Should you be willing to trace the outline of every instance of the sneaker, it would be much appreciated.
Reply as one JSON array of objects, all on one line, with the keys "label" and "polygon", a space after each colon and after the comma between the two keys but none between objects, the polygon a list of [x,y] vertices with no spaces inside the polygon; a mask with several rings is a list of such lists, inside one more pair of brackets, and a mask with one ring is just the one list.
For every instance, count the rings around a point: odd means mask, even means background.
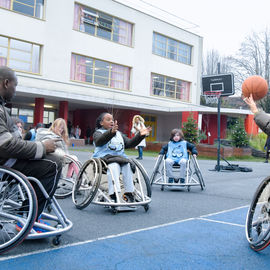
[{"label": "sneaker", "polygon": [[179,182],[179,179],[174,179],[174,182],[177,183]]},{"label": "sneaker", "polygon": [[184,178],[180,178],[180,183],[185,183],[185,179]]},{"label": "sneaker", "polygon": [[264,163],[268,163],[268,159],[267,161],[266,159]]},{"label": "sneaker", "polygon": [[168,181],[168,183],[174,183],[174,179],[173,178],[169,178]]},{"label": "sneaker", "polygon": [[110,195],[109,194],[110,199],[115,202],[117,201],[116,196],[116,194],[114,193]]},{"label": "sneaker", "polygon": [[140,160],[144,159],[142,157],[137,157],[136,159]]},{"label": "sneaker", "polygon": [[134,202],[134,196],[131,192],[127,192],[123,194],[123,198],[126,202],[130,202],[130,203]]},{"label": "sneaker", "polygon": [[[35,226],[33,226],[33,228],[37,233],[41,233],[48,232],[48,230]],[[16,229],[17,231],[21,231],[22,227],[23,227],[21,223],[18,221],[16,225]],[[42,219],[41,218],[36,222],[50,226],[50,223],[46,222]]]}]

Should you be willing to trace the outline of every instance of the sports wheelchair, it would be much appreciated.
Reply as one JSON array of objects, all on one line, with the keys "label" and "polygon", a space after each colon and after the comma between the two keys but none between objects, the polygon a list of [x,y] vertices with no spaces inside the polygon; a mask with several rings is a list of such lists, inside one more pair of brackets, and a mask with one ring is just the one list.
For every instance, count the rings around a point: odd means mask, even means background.
[{"label": "sports wheelchair", "polygon": [[121,196],[117,191],[115,181],[112,176],[112,180],[116,196],[116,201],[112,200],[108,193],[107,170],[111,170],[101,158],[92,158],[83,164],[73,188],[72,197],[74,204],[78,209],[82,209],[88,206],[92,202],[95,204],[110,208],[114,214],[121,211],[132,211],[137,209],[137,206],[143,206],[146,212],[148,211],[151,200],[151,188],[148,175],[142,165],[134,159],[131,160],[135,166],[135,173],[133,173],[133,181],[135,189],[133,194],[134,196],[134,202],[128,201],[123,194],[123,186],[122,175],[120,175]]},{"label": "sports wheelchair", "polygon": [[78,160],[72,155],[66,155],[63,157],[62,166],[62,171],[54,196],[58,199],[62,199],[67,197],[71,195],[72,193],[73,186],[79,173],[79,171],[82,166],[81,162]]},{"label": "sports wheelchair", "polygon": [[165,186],[166,187],[186,187],[189,192],[192,186],[200,186],[202,191],[205,187],[205,185],[203,177],[197,161],[196,157],[189,153],[189,157],[187,161],[186,174],[184,183],[181,183],[179,180],[180,169],[180,165],[176,164],[174,164],[172,169],[174,181],[173,183],[169,183],[167,174],[166,170],[165,155],[159,155],[156,161],[153,172],[151,176],[150,181],[151,185],[160,185],[163,192]]},{"label": "sports wheelchair", "polygon": [[246,223],[246,237],[248,241],[251,248],[256,251],[260,251],[266,248],[270,243],[270,175],[261,182],[256,191],[254,195],[250,206],[247,214]]},{"label": "sports wheelchair", "polygon": [[[0,253],[6,252],[19,244],[25,239],[37,239],[49,237],[53,236],[53,244],[57,246],[60,242],[60,236],[67,231],[70,230],[73,225],[71,221],[67,219],[61,208],[54,197],[50,198],[43,186],[35,177],[27,177],[21,173],[13,169],[4,166],[0,166]],[[31,183],[31,182],[35,182],[41,190],[47,201],[47,205],[50,205],[52,213],[42,212],[41,217],[46,222],[42,223],[36,221],[38,206],[36,195]]]}]

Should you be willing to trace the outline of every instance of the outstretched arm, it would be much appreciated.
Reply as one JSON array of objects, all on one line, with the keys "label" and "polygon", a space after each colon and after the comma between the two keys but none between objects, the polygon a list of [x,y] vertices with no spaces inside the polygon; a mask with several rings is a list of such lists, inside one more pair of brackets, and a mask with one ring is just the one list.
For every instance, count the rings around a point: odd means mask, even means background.
[{"label": "outstretched arm", "polygon": [[246,97],[243,99],[246,104],[249,105],[250,109],[254,114],[258,112],[258,109],[256,104],[253,98],[252,94],[251,93],[250,97]]}]

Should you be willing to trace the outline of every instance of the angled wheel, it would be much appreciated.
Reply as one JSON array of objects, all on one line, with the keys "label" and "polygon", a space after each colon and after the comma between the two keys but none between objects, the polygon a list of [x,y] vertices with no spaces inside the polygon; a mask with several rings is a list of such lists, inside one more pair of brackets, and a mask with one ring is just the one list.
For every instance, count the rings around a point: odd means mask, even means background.
[{"label": "angled wheel", "polygon": [[150,183],[151,185],[156,182],[160,181],[163,177],[163,169],[164,171],[163,164],[163,155],[159,155],[155,164],[153,172],[150,178]]},{"label": "angled wheel", "polygon": [[25,176],[17,171],[9,168],[0,167],[0,253],[5,252],[21,243],[25,239],[32,228],[36,219],[37,211],[37,201],[35,192],[31,184]]},{"label": "angled wheel", "polygon": [[205,186],[205,185],[202,174],[200,169],[196,158],[191,155],[190,164],[190,177],[192,174],[192,177],[196,178],[196,181],[200,184],[201,188],[201,190],[204,190]]},{"label": "angled wheel", "polygon": [[133,178],[135,189],[135,195],[138,200],[141,201],[143,200],[143,195],[144,197],[146,196],[150,198],[152,193],[148,175],[143,167],[137,160],[133,159],[132,160],[136,166],[136,171]]},{"label": "angled wheel", "polygon": [[268,178],[264,179],[257,189],[255,193],[248,212],[246,222],[246,236],[251,248],[256,251],[260,251],[267,247],[270,243],[270,177],[266,177]]},{"label": "angled wheel", "polygon": [[102,166],[100,160],[96,158],[93,158],[85,162],[80,170],[79,174],[73,187],[72,196],[73,201],[75,205],[78,209],[82,209],[88,206],[94,198],[98,190],[100,183],[102,175]]},{"label": "angled wheel", "polygon": [[57,187],[55,194],[54,194],[56,198],[61,199],[65,198],[71,195],[72,193],[73,186],[79,173],[79,171],[82,165],[81,165],[79,161],[75,160],[72,156],[68,155],[65,155],[62,164],[62,171]]}]

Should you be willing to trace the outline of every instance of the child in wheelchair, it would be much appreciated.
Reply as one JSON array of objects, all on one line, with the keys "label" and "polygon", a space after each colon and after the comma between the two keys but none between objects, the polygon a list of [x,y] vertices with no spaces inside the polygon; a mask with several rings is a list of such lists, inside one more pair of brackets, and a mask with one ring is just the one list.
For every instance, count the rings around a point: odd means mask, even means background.
[{"label": "child in wheelchair", "polygon": [[114,121],[113,116],[105,111],[97,118],[96,123],[96,129],[93,135],[93,139],[95,147],[93,157],[99,158],[103,159],[108,166],[107,174],[108,184],[108,193],[111,199],[116,202],[116,196],[113,183],[114,179],[116,187],[116,192],[119,194],[121,191],[119,179],[121,173],[122,173],[125,192],[123,196],[123,200],[130,202],[134,202],[134,198],[133,194],[134,190],[133,177],[131,166],[131,162],[128,158],[124,152],[125,148],[132,148],[139,144],[149,133],[151,131],[151,127],[148,127],[140,130],[140,131],[136,136],[131,139],[128,138],[118,131],[118,126],[117,121]]},{"label": "child in wheelchair", "polygon": [[[197,156],[198,154],[197,150],[195,145],[184,140],[184,136],[181,129],[173,129],[171,132],[170,141],[164,146],[162,148],[159,154],[165,155],[166,173],[168,178],[168,183],[178,183],[180,180],[180,184],[185,182],[186,169],[188,157],[188,150],[192,153],[190,154]],[[173,171],[175,167],[179,167],[179,178],[175,178],[175,174]]]}]

